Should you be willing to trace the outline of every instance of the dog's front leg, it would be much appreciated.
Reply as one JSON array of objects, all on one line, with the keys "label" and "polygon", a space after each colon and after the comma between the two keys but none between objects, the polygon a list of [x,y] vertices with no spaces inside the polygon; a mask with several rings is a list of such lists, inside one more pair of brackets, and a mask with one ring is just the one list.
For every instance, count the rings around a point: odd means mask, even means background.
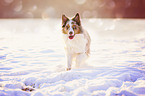
[{"label": "dog's front leg", "polygon": [[68,53],[67,54],[67,71],[71,70],[72,60],[72,54]]}]

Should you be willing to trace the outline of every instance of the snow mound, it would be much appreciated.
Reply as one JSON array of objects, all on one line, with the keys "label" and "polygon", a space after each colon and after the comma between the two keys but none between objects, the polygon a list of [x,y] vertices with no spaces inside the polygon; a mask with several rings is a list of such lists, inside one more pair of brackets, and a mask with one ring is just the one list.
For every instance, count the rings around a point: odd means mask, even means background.
[{"label": "snow mound", "polygon": [[138,94],[145,94],[145,86],[144,84],[145,80],[142,80],[145,75],[143,71],[131,68],[120,68],[115,67],[117,68],[108,68],[108,70],[105,68],[100,70],[100,68],[92,69],[94,70],[88,69],[76,69],[69,71],[55,72],[48,75],[44,78],[40,78],[42,77],[36,79],[35,77],[27,78],[24,80],[26,85],[35,85],[34,88],[39,89],[38,92],[36,90],[33,94],[34,96],[38,94],[40,94],[44,96],[48,95],[57,96],[68,96],[66,95],[73,96],[113,96],[117,95],[119,96],[123,95],[128,96],[135,96]]}]

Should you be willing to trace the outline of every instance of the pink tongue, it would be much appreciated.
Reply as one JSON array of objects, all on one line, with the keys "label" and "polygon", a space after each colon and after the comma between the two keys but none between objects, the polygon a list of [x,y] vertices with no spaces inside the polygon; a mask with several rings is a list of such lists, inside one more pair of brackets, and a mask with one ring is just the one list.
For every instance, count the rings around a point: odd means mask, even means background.
[{"label": "pink tongue", "polygon": [[69,36],[69,39],[73,39],[74,36]]}]

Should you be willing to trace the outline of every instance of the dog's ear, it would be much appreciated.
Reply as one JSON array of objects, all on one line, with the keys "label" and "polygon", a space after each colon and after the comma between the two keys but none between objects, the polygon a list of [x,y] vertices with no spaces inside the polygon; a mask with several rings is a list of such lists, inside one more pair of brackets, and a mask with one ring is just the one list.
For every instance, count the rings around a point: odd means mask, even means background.
[{"label": "dog's ear", "polygon": [[71,20],[73,20],[80,26],[81,25],[79,13],[77,13],[73,19]]},{"label": "dog's ear", "polygon": [[62,27],[65,27],[67,21],[69,21],[69,20],[63,13],[62,18]]}]

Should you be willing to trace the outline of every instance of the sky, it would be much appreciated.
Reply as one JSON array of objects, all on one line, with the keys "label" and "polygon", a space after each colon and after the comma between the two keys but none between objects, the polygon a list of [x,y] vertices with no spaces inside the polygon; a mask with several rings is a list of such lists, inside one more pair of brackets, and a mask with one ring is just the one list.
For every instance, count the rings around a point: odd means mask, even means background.
[{"label": "sky", "polygon": [[80,13],[83,18],[145,18],[145,11],[144,13],[145,7],[145,0],[0,0],[0,18],[60,18],[62,14],[66,14],[68,16],[73,16],[78,12]]}]

